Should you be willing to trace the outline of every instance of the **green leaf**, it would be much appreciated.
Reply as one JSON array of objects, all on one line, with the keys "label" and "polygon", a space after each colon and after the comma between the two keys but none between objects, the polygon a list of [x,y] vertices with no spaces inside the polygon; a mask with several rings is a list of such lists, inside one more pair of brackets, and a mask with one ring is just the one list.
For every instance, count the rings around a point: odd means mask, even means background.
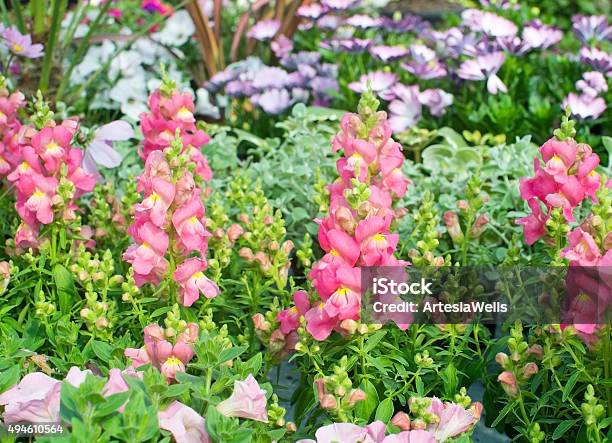
[{"label": "green leaf", "polygon": [[568,380],[563,390],[562,401],[564,402],[570,397],[572,389],[573,389],[580,375],[580,372],[575,372]]},{"label": "green leaf", "polygon": [[393,415],[394,409],[393,402],[391,398],[385,398],[378,406],[376,410],[375,417],[375,421],[378,420],[382,421],[384,423],[388,423]]},{"label": "green leaf", "polygon": [[366,394],[366,399],[358,402],[355,407],[355,412],[356,416],[368,422],[370,417],[377,407],[379,400],[377,391],[374,385],[368,380],[363,380],[360,387]]},{"label": "green leaf", "polygon": [[112,347],[110,344],[99,341],[93,340],[90,345],[95,355],[103,362],[107,362],[110,360],[112,352]]},{"label": "green leaf", "polygon": [[177,397],[186,392],[190,389],[190,385],[188,384],[184,384],[180,383],[182,384],[175,384],[170,386],[163,394],[163,398],[170,398]]},{"label": "green leaf", "polygon": [[458,133],[454,130],[448,127],[444,127],[437,130],[437,134],[445,139],[446,142],[451,146],[455,148],[460,148],[468,146],[465,139]]},{"label": "green leaf", "polygon": [[603,144],[608,153],[608,169],[612,169],[612,137],[607,136],[603,136],[602,139]]},{"label": "green leaf", "polygon": [[504,419],[507,414],[517,406],[518,402],[519,401],[515,400],[506,405],[500,412],[499,414],[491,425],[492,428],[494,428]]},{"label": "green leaf", "polygon": [[74,304],[76,293],[72,274],[63,266],[58,264],[53,267],[53,279],[58,292],[60,309],[61,313],[65,314],[69,314]]},{"label": "green leaf", "polygon": [[369,352],[375,348],[385,335],[386,335],[387,331],[383,330],[381,330],[370,336],[367,341],[365,346],[364,347],[364,352]]},{"label": "green leaf", "polygon": [[218,363],[221,364],[227,361],[235,359],[247,350],[248,346],[240,346],[238,347],[234,347],[227,349],[223,350],[219,355]]},{"label": "green leaf", "polygon": [[105,402],[100,405],[96,406],[94,416],[98,418],[105,417],[112,413],[117,412],[120,407],[125,404],[131,392],[127,391],[114,394],[107,397]]},{"label": "green leaf", "polygon": [[19,365],[15,365],[0,373],[0,393],[2,393],[9,389],[18,383],[20,376],[20,369]]},{"label": "green leaf", "polygon": [[576,419],[572,420],[565,420],[560,423],[559,424],[555,429],[552,436],[553,440],[556,440],[562,437],[572,426],[578,422],[578,421],[579,420]]}]

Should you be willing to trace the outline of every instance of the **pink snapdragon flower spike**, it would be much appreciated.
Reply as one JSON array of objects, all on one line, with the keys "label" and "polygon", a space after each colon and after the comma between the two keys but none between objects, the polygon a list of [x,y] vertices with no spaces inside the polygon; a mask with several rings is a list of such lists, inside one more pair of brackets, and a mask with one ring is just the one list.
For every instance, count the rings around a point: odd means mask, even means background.
[{"label": "pink snapdragon flower spike", "polygon": [[234,390],[230,397],[217,405],[216,408],[222,415],[229,417],[237,417],[250,419],[267,423],[268,421],[266,406],[267,402],[266,397],[266,392],[261,388],[251,373],[244,381],[234,381]]},{"label": "pink snapdragon flower spike", "polygon": [[[96,181],[94,176],[87,173],[82,166],[83,152],[71,144],[78,127],[78,121],[69,118],[58,125],[49,119],[42,128],[36,128],[29,126],[21,128],[17,140],[19,164],[13,167],[7,178],[16,186],[16,208],[22,222],[15,235],[17,247],[35,247],[39,244],[37,238],[41,225],[49,225],[59,218],[65,221],[75,220],[78,208],[75,201],[82,195],[93,190]],[[65,189],[68,184],[74,187],[74,192],[66,193]]]},{"label": "pink snapdragon flower spike", "polygon": [[24,57],[32,59],[42,57],[44,53],[42,44],[33,44],[30,35],[24,35],[19,32],[16,27],[11,27],[3,30],[0,34],[0,40],[9,50],[13,54],[17,56]]},{"label": "pink snapdragon flower spike", "polygon": [[391,138],[392,130],[384,112],[376,112],[378,102],[371,92],[362,96],[360,104],[361,114],[347,114],[342,118],[339,131],[331,143],[333,152],[341,151],[343,155],[337,162],[338,179],[328,186],[330,193],[329,213],[319,223],[318,239],[322,249],[326,252],[322,259],[314,264],[309,274],[309,278],[319,298],[311,306],[308,297],[301,293],[295,295],[295,307],[281,312],[279,318],[283,334],[292,333],[303,316],[307,331],[317,340],[324,340],[335,330],[341,333],[348,333],[341,325],[352,325],[360,319],[361,295],[361,266],[384,265],[403,265],[407,263],[393,257],[399,236],[390,231],[395,215],[392,202],[404,196],[409,182],[400,170],[404,160],[400,145]]},{"label": "pink snapdragon flower spike", "polygon": [[157,285],[166,279],[178,283],[177,300],[185,306],[192,306],[202,293],[208,299],[220,294],[217,285],[204,276],[203,272],[206,268],[206,258],[210,234],[207,230],[203,196],[207,194],[205,183],[212,175],[205,158],[199,148],[209,137],[196,128],[191,97],[176,90],[175,85],[166,78],[161,88],[149,97],[151,112],[141,114],[141,125],[145,138],[141,155],[145,160],[144,172],[138,177],[138,191],[143,193],[143,200],[134,206],[134,220],[128,231],[135,243],[124,252],[123,259],[133,265],[135,283],[140,286],[146,283]]},{"label": "pink snapdragon flower spike", "polygon": [[22,126],[17,112],[25,106],[25,96],[20,92],[16,92],[10,93],[0,82],[0,177],[6,177],[20,162],[20,157],[18,140],[20,130]]},{"label": "pink snapdragon flower spike", "polygon": [[[521,178],[520,183],[520,195],[528,204],[532,212],[529,216],[518,219],[517,223],[523,225],[526,243],[531,244],[546,235],[546,223],[553,209],[560,208],[567,222],[575,222],[574,211],[587,197],[596,202],[596,192],[601,184],[601,177],[595,170],[600,160],[598,155],[592,152],[591,147],[585,144],[579,144],[572,138],[560,133],[561,139],[556,136],[550,139],[539,148],[544,167],[538,157],[534,158],[534,176],[530,178]],[[563,133],[570,131],[575,133],[572,122],[565,117],[562,127]],[[544,205],[545,211],[541,210]]]},{"label": "pink snapdragon flower spike", "polygon": [[173,438],[176,443],[211,443],[212,441],[206,431],[206,424],[204,418],[191,408],[177,401],[173,401],[165,410],[158,412],[159,427],[170,432]]},{"label": "pink snapdragon flower spike", "polygon": [[146,364],[150,364],[156,368],[170,381],[174,381],[177,372],[185,372],[185,367],[194,356],[193,345],[197,339],[199,329],[196,323],[189,323],[184,331],[182,332],[171,342],[165,331],[156,324],[151,324],[144,328],[144,347],[139,349],[131,348],[125,349],[124,355],[131,359],[131,368],[137,368]]},{"label": "pink snapdragon flower spike", "polygon": [[501,52],[494,52],[489,54],[479,56],[474,59],[463,62],[457,72],[459,77],[468,80],[477,81],[486,79],[487,83],[487,90],[494,95],[500,91],[506,93],[508,89],[497,75],[497,73],[505,61],[505,55]]},{"label": "pink snapdragon flower spike", "polygon": [[177,90],[175,84],[166,78],[161,88],[150,95],[148,101],[150,112],[141,114],[140,119],[141,128],[144,138],[142,150],[140,154],[144,161],[152,151],[158,150],[162,151],[170,146],[178,134],[184,144],[182,152],[187,154],[196,165],[195,173],[205,181],[209,181],[213,176],[205,156],[201,153],[201,148],[211,139],[204,132],[196,127],[194,113],[195,106],[190,93],[182,93]]}]

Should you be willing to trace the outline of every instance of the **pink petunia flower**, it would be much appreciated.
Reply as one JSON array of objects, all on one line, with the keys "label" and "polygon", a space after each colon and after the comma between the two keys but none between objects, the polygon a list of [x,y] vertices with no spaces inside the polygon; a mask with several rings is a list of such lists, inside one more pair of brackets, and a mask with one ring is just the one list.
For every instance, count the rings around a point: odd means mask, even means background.
[{"label": "pink petunia flower", "polygon": [[170,432],[177,443],[211,443],[212,441],[206,431],[206,426],[205,419],[191,408],[177,401],[173,401],[165,410],[158,412],[159,427]]}]

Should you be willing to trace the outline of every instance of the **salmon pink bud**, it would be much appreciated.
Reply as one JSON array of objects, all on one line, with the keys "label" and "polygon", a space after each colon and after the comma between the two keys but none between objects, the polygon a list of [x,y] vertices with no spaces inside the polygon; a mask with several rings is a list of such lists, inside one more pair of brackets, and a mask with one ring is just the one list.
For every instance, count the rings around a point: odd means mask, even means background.
[{"label": "salmon pink bud", "polygon": [[273,241],[268,244],[268,248],[272,251],[277,251],[279,248],[280,247],[278,242],[277,241]]},{"label": "salmon pink bud", "polygon": [[353,234],[356,226],[356,222],[353,215],[352,211],[348,208],[344,206],[341,206],[335,211],[334,216],[336,221],[345,232]]},{"label": "salmon pink bud", "polygon": [[266,216],[263,221],[264,224],[266,225],[270,225],[274,222],[274,218],[271,216]]},{"label": "salmon pink bud", "polygon": [[509,361],[509,359],[508,355],[502,352],[496,354],[495,360],[502,368],[506,368],[507,365]]},{"label": "salmon pink bud", "polygon": [[350,334],[354,334],[356,332],[359,325],[355,320],[349,319],[345,319],[340,323],[340,327],[346,331]]},{"label": "salmon pink bud", "polygon": [[539,369],[536,363],[531,362],[526,364],[523,368],[523,376],[527,379],[528,379],[533,375],[537,373]]},{"label": "salmon pink bud", "polygon": [[293,242],[291,240],[287,240],[282,244],[281,248],[282,252],[286,253],[285,254],[289,255],[294,248],[295,247]]},{"label": "salmon pink bud", "polygon": [[353,407],[357,402],[362,401],[366,399],[366,394],[363,390],[359,389],[353,389],[350,393],[348,400],[348,402],[349,406]]},{"label": "salmon pink bud", "polygon": [[394,415],[391,421],[391,424],[398,427],[402,431],[409,431],[411,427],[411,422],[409,416],[405,413],[401,411]]},{"label": "salmon pink bud", "polygon": [[271,268],[271,263],[268,255],[261,251],[257,251],[259,252],[255,253],[254,258],[260,265],[263,271],[266,272]]},{"label": "salmon pink bud", "polygon": [[297,431],[297,427],[295,423],[291,422],[289,422],[286,424],[286,428],[287,432],[292,433],[296,432]]},{"label": "salmon pink bud", "polygon": [[453,243],[457,244],[461,242],[464,238],[462,230],[460,225],[458,216],[455,212],[451,211],[447,211],[444,215],[444,221],[446,225],[449,234],[453,242]]},{"label": "salmon pink bud", "polygon": [[612,232],[609,232],[606,236],[603,243],[603,247],[605,251],[609,251],[612,250]]},{"label": "salmon pink bud", "polygon": [[109,323],[107,319],[103,317],[101,317],[97,319],[95,323],[96,327],[100,329],[104,329],[104,328],[108,327]]},{"label": "salmon pink bud", "polygon": [[246,247],[244,247],[239,250],[239,256],[243,258],[248,261],[250,261],[254,260],[254,255],[251,249]]},{"label": "salmon pink bud", "polygon": [[247,225],[251,224],[250,223],[250,221],[249,216],[243,213],[238,216],[238,220]]},{"label": "salmon pink bud", "polygon": [[327,394],[320,398],[320,404],[321,408],[328,410],[335,409],[337,406],[337,402],[336,398],[332,395],[331,394]]},{"label": "salmon pink bud", "polygon": [[468,202],[465,200],[458,200],[456,204],[457,208],[462,211],[467,210],[469,206]]},{"label": "salmon pink bud", "polygon": [[528,353],[529,355],[533,355],[537,358],[542,358],[543,356],[543,350],[542,346],[538,344],[534,344],[529,348]]},{"label": "salmon pink bud", "polygon": [[227,232],[228,238],[231,242],[235,242],[244,232],[244,230],[240,224],[234,223],[229,228]]},{"label": "salmon pink bud", "polygon": [[219,238],[223,238],[225,234],[224,230],[221,228],[217,228],[219,229],[214,230],[213,235],[214,237]]},{"label": "salmon pink bud", "polygon": [[480,419],[483,409],[483,404],[479,402],[474,402],[467,411],[474,417],[475,421],[477,421]]},{"label": "salmon pink bud", "polygon": [[502,388],[503,388],[507,395],[513,398],[517,395],[518,391],[518,387],[516,379],[514,375],[511,371],[503,371],[498,377],[498,381],[502,384]]},{"label": "salmon pink bud", "polygon": [[411,422],[411,430],[422,430],[426,429],[427,425],[427,424],[423,419],[419,418],[418,418]]},{"label": "salmon pink bud", "polygon": [[253,315],[252,319],[256,330],[266,332],[270,330],[270,324],[267,320],[266,322],[264,315],[260,313],[256,313],[258,314]]},{"label": "salmon pink bud", "polygon": [[0,262],[0,295],[2,295],[6,289],[9,283],[10,279],[10,267],[8,262],[4,261]]},{"label": "salmon pink bud", "polygon": [[483,233],[486,227],[490,220],[487,214],[483,214],[479,215],[471,228],[470,233],[471,238],[478,238]]}]

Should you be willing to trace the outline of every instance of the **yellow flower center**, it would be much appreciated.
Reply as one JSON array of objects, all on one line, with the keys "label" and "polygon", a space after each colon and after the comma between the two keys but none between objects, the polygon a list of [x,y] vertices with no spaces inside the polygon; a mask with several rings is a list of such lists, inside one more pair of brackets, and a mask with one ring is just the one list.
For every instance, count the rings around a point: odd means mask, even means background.
[{"label": "yellow flower center", "polygon": [[202,271],[199,271],[194,274],[193,275],[192,277],[196,279],[199,279],[204,277],[204,275]]},{"label": "yellow flower center", "polygon": [[348,294],[349,290],[349,289],[345,287],[340,287],[336,292],[338,295],[345,296]]},{"label": "yellow flower center", "polygon": [[48,144],[47,143],[46,150],[48,152],[56,152],[60,150],[60,146],[54,141],[53,141]]},{"label": "yellow flower center", "polygon": [[335,249],[331,249],[330,252],[330,254],[334,256],[338,256],[340,255],[338,251]]},{"label": "yellow flower center", "polygon": [[198,217],[194,216],[188,219],[188,221],[189,223],[194,224],[199,223]]},{"label": "yellow flower center", "polygon": [[171,356],[166,360],[166,364],[172,366],[179,366],[182,362],[177,357],[173,356]]},{"label": "yellow flower center", "polygon": [[151,245],[149,243],[145,242],[141,245],[141,246],[147,249],[151,249]]},{"label": "yellow flower center", "polygon": [[26,162],[22,162],[19,167],[20,171],[23,172],[27,171],[31,169],[31,166]]},{"label": "yellow flower center", "polygon": [[16,43],[15,42],[12,46],[12,50],[15,52],[22,52],[24,48]]},{"label": "yellow flower center", "polygon": [[32,196],[36,198],[41,198],[45,196],[45,193],[37,189],[36,189]]},{"label": "yellow flower center", "polygon": [[380,234],[375,234],[373,237],[374,241],[379,242],[383,242],[387,239],[386,238],[383,234],[378,233]]},{"label": "yellow flower center", "polygon": [[297,313],[297,309],[294,305],[293,307],[291,307],[290,311],[293,313]]}]

